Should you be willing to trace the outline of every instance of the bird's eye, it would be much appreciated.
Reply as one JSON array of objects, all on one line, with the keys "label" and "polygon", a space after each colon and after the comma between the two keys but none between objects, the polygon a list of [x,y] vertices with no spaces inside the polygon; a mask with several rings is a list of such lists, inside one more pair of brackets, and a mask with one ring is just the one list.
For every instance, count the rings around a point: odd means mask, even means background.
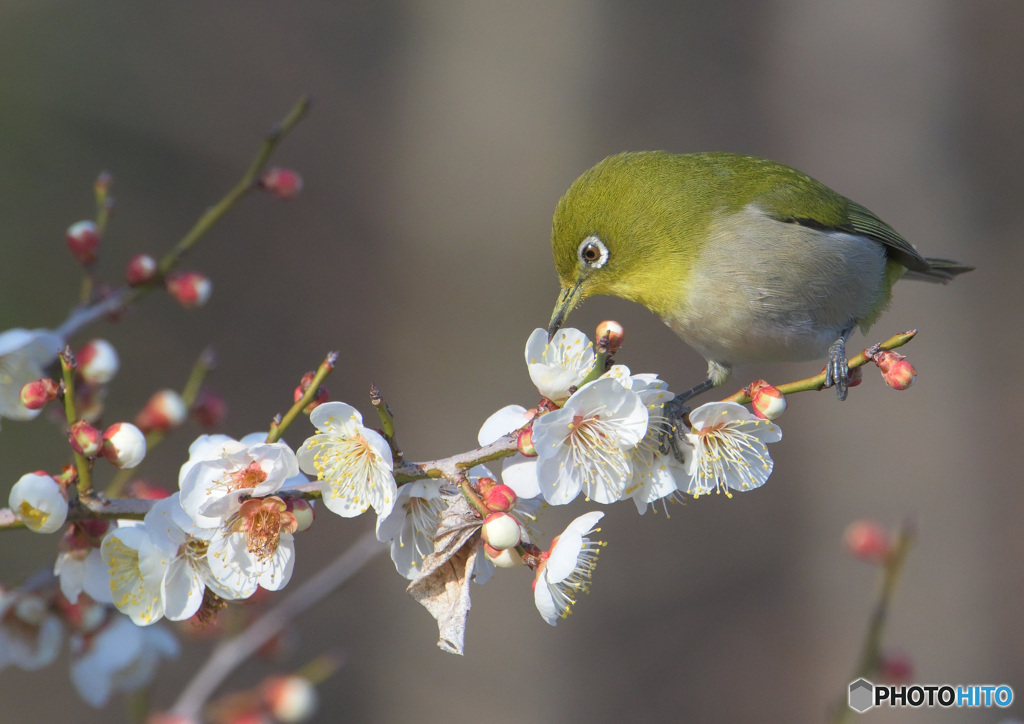
[{"label": "bird's eye", "polygon": [[596,236],[589,236],[582,242],[578,248],[577,256],[582,263],[587,266],[593,268],[598,268],[603,267],[608,260],[609,254],[608,250],[604,243]]}]

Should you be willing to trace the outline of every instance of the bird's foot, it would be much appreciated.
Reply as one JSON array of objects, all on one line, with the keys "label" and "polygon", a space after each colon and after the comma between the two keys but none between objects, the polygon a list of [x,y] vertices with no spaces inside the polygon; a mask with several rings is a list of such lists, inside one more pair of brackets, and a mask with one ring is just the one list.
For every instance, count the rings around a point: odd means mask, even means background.
[{"label": "bird's foot", "polygon": [[825,378],[824,387],[836,387],[837,398],[842,401],[847,398],[850,381],[850,372],[845,347],[846,338],[844,334],[829,347],[828,360],[825,370]]},{"label": "bird's foot", "polygon": [[674,398],[664,406],[664,414],[668,421],[668,429],[660,432],[658,439],[658,450],[663,454],[671,454],[681,463],[685,462],[679,443],[688,427],[685,421],[688,414],[692,409],[686,404],[690,399],[711,389],[715,386],[713,380],[707,379],[697,385],[681,393],[676,394]]},{"label": "bird's foot", "polygon": [[667,426],[660,431],[658,437],[658,448],[659,452],[666,455],[671,454],[679,463],[684,464],[685,460],[679,443],[688,427],[685,422],[686,417],[692,409],[686,404],[687,398],[681,395],[676,397],[664,405],[664,414],[668,422]]}]

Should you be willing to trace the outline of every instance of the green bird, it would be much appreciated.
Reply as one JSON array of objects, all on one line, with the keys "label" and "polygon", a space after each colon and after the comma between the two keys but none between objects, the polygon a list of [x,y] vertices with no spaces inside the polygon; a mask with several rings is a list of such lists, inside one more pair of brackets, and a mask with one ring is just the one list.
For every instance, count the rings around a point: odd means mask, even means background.
[{"label": "green bird", "polygon": [[624,153],[607,158],[578,177],[558,203],[553,219],[552,248],[561,289],[548,329],[553,335],[579,303],[594,295],[614,295],[646,306],[708,361],[707,379],[683,395],[684,400],[726,382],[736,364],[826,359],[826,386],[835,385],[839,399],[845,399],[850,380],[845,345],[855,326],[865,332],[888,306],[894,282],[903,277],[945,282],[973,268],[945,259],[926,258],[878,216],[802,172],[770,160],[722,152],[677,155],[659,151]]}]

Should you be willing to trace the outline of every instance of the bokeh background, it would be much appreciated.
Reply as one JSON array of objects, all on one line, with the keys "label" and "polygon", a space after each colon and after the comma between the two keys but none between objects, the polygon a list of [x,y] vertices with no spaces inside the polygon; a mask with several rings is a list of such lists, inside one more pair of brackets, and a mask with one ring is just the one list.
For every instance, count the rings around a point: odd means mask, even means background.
[{"label": "bokeh background", "polygon": [[[729,500],[720,495],[640,518],[631,504],[608,508],[601,536],[607,541],[590,595],[554,630],[536,615],[526,572],[510,572],[475,590],[464,659],[438,651],[434,621],[409,598],[385,554],[294,626],[292,651],[276,662],[250,661],[230,681],[235,689],[328,650],[342,650],[349,664],[321,688],[320,721],[560,722],[565,721],[818,721],[850,680],[879,579],[877,571],[843,553],[841,534],[851,519],[870,516],[891,527],[913,517],[920,531],[890,616],[887,643],[912,657],[919,683],[1008,683],[1024,695],[1024,493],[1019,425],[1021,360],[1020,201],[1024,193],[1024,4],[927,0],[624,3],[324,2],[163,3],[4,0],[0,19],[0,329],[59,325],[77,297],[78,271],[63,247],[66,225],[93,214],[91,184],[99,170],[112,172],[117,206],[98,269],[114,283],[136,251],[164,252],[238,178],[271,123],[308,91],[316,105],[274,159],[303,173],[307,188],[291,203],[252,195],[205,239],[185,263],[212,276],[215,293],[206,308],[190,313],[154,294],[118,324],[97,324],[74,342],[101,335],[118,346],[123,367],[108,399],[108,420],[129,418],[154,388],[180,386],[199,351],[213,343],[221,363],[209,381],[231,405],[224,432],[237,436],[262,428],[289,404],[296,379],[333,348],[342,353],[330,390],[370,414],[367,385],[378,383],[395,410],[407,457],[426,460],[470,448],[482,420],[503,404],[536,402],[521,356],[528,333],[547,322],[558,284],[550,260],[550,217],[559,196],[580,172],[610,153],[629,149],[728,150],[770,157],[800,168],[876,211],[929,255],[956,258],[979,268],[947,287],[904,282],[868,342],[919,327],[907,352],[920,373],[914,389],[897,395],[872,371],[843,405],[830,393],[792,398],[768,485]],[[617,299],[595,299],[571,318],[585,332],[607,317],[626,324],[628,340],[620,359],[635,371],[656,371],[679,390],[701,378],[704,362],[644,310]],[[5,721],[107,722],[124,717],[120,703],[90,711],[69,688],[66,655],[44,672],[0,671]],[[0,494],[23,473],[62,462],[60,429],[40,418],[28,425],[5,421],[0,439]],[[374,523],[325,515],[299,541],[295,581],[305,579]],[[0,539],[0,581],[10,587],[53,561],[55,540],[12,531]],[[172,486],[197,427],[189,425],[146,460],[145,477]],[[152,701],[168,705],[208,650],[208,642],[186,642],[182,658],[162,669]],[[1018,702],[1010,711],[874,712],[872,721],[992,722],[1024,710]],[[736,384],[761,376],[780,382],[814,373],[813,364],[741,370]],[[587,505],[547,516],[548,536]],[[285,437],[295,446],[309,433],[301,420]]]}]

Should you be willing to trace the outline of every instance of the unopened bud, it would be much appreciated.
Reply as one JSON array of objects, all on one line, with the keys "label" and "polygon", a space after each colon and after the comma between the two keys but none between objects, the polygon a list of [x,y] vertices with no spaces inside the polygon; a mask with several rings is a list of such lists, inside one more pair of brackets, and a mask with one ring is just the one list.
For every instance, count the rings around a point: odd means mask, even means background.
[{"label": "unopened bud", "polygon": [[879,368],[887,385],[896,390],[905,390],[912,385],[916,376],[916,371],[912,364],[902,355],[890,350],[882,350],[874,355],[873,360]]},{"label": "unopened bud", "polygon": [[188,411],[186,404],[179,393],[170,389],[164,389],[153,394],[135,418],[135,424],[144,433],[155,431],[165,432],[180,425],[186,419]]},{"label": "unopened bud", "polygon": [[914,674],[914,667],[913,662],[909,655],[901,652],[883,652],[879,659],[878,666],[880,678],[887,683],[896,684],[904,684],[913,680]]},{"label": "unopened bud", "polygon": [[212,284],[208,277],[198,272],[185,272],[168,276],[165,283],[168,291],[184,308],[196,308],[205,305],[212,292]]},{"label": "unopened bud", "polygon": [[260,186],[265,190],[281,199],[290,199],[295,197],[301,190],[303,186],[303,181],[301,176],[293,170],[274,167],[265,172],[260,180]]},{"label": "unopened bud", "polygon": [[889,534],[878,524],[873,521],[865,520],[858,520],[849,525],[844,534],[844,542],[847,549],[852,555],[864,561],[881,564],[886,561],[892,549],[892,544]]},{"label": "unopened bud", "polygon": [[538,453],[532,441],[533,431],[532,427],[519,431],[517,438],[517,447],[520,453],[527,457],[536,457]]},{"label": "unopened bud", "polygon": [[146,440],[142,432],[134,425],[127,423],[114,423],[104,432],[102,451],[103,456],[116,467],[120,469],[128,469],[136,467],[142,462],[146,453]]},{"label": "unopened bud", "polygon": [[128,261],[125,274],[126,281],[129,286],[138,286],[146,283],[152,280],[157,272],[158,266],[156,261],[153,257],[146,254],[137,254]]},{"label": "unopened bud", "polygon": [[764,380],[759,380],[752,383],[749,387],[749,393],[754,413],[759,418],[770,420],[776,419],[785,411],[787,404],[785,397],[777,388],[769,384]]},{"label": "unopened bud", "polygon": [[133,479],[126,487],[127,497],[138,499],[143,499],[158,500],[171,496],[171,491],[157,484],[141,479]]},{"label": "unopened bud", "polygon": [[849,369],[849,378],[848,387],[852,388],[860,385],[863,380],[863,365]]},{"label": "unopened bud", "polygon": [[[330,399],[328,390],[323,386],[319,386],[311,402],[303,409],[306,414],[311,413],[316,407],[329,401]],[[298,402],[305,394],[314,380],[315,373],[311,372],[307,372],[302,378],[299,385],[294,389],[294,401]]]},{"label": "unopened bud", "polygon": [[484,547],[485,556],[496,566],[500,568],[513,568],[523,564],[522,558],[514,547],[502,550],[498,550],[485,542]]},{"label": "unopened bud", "polygon": [[195,420],[204,428],[212,428],[217,426],[225,419],[227,412],[227,405],[224,399],[217,393],[204,388],[200,391],[195,402],[192,407],[191,412]]},{"label": "unopened bud", "polygon": [[317,694],[315,688],[309,680],[301,676],[291,675],[270,678],[262,686],[264,700],[268,708],[277,721],[287,724],[293,724],[309,720],[317,710]]},{"label": "unopened bud", "polygon": [[607,320],[599,324],[596,329],[596,339],[600,342],[607,334],[608,353],[613,355],[618,352],[621,347],[624,340],[624,328],[617,321]]},{"label": "unopened bud", "polygon": [[482,535],[486,543],[498,550],[503,550],[514,547],[521,541],[521,530],[518,522],[509,514],[502,512],[496,512],[490,514],[485,520],[482,527]]},{"label": "unopened bud", "polygon": [[73,450],[87,458],[95,458],[102,448],[102,440],[100,432],[94,427],[84,420],[79,420],[71,425],[69,437],[69,441]]},{"label": "unopened bud", "polygon": [[52,379],[48,378],[43,378],[28,383],[23,386],[20,392],[20,399],[22,404],[27,408],[33,410],[40,409],[59,395],[60,387],[58,383]]},{"label": "unopened bud", "polygon": [[87,383],[94,386],[106,384],[115,376],[119,369],[119,359],[115,347],[104,339],[93,339],[81,348],[77,354],[77,371],[80,377]]},{"label": "unopened bud", "polygon": [[96,224],[89,220],[83,220],[71,225],[66,232],[66,241],[69,249],[77,261],[84,266],[91,266],[96,260],[100,243],[100,237]]},{"label": "unopened bud", "polygon": [[511,487],[503,484],[498,484],[492,486],[487,492],[483,494],[483,500],[486,507],[490,510],[496,512],[507,512],[513,508],[517,501],[517,495]]},{"label": "unopened bud", "polygon": [[312,525],[315,519],[315,509],[312,501],[301,498],[290,498],[285,501],[286,505],[286,511],[291,513],[295,518],[297,525],[295,532],[302,532],[309,529]]}]

